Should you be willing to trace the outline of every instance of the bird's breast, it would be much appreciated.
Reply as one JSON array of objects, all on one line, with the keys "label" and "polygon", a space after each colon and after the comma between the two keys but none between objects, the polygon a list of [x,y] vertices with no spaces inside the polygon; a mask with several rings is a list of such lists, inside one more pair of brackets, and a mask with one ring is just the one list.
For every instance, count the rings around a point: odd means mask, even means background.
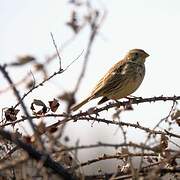
[{"label": "bird's breast", "polygon": [[118,99],[126,97],[134,92],[139,87],[142,82],[144,78],[145,72],[145,66],[143,65],[136,65],[138,66],[126,67],[127,68],[123,69],[123,72],[126,74],[121,74],[125,77],[124,78],[123,82],[119,82],[119,85],[112,90],[107,97],[110,99]]}]

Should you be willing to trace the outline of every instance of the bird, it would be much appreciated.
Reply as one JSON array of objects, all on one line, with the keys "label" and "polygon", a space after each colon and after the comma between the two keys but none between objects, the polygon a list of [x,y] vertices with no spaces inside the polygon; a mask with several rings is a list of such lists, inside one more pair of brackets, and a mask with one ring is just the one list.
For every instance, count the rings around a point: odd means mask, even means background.
[{"label": "bird", "polygon": [[98,105],[103,103],[107,101],[108,100],[116,100],[127,97],[137,90],[138,88],[141,84],[144,78],[145,74],[145,61],[147,57],[150,57],[148,53],[141,49],[132,49],[127,53],[123,59],[119,61],[110,68],[108,72],[104,75],[93,89],[88,97],[83,100],[83,101],[76,105],[71,108],[72,112],[77,110],[85,104],[92,100],[101,97],[103,98],[98,102]]}]

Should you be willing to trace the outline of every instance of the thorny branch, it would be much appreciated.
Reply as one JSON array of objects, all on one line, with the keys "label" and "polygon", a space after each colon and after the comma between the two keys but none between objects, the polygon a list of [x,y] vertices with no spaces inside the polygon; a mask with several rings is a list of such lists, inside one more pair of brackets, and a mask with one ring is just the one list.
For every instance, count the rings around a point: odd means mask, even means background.
[{"label": "thorny branch", "polygon": [[[169,118],[173,110],[175,105],[177,102],[175,101],[173,101],[173,104],[167,116],[159,121],[154,127],[153,130],[155,130],[158,126],[159,128],[159,126],[161,123]],[[149,133],[146,139],[144,144],[146,145],[148,141],[149,141],[152,134],[152,132],[149,132]],[[141,158],[140,165],[139,164],[139,169],[141,169],[143,162],[143,158]],[[142,149],[142,153],[144,153],[144,150],[146,149]]]},{"label": "thorny branch", "polygon": [[[66,99],[67,107],[64,112],[58,114],[53,111],[53,113],[45,112],[41,114],[36,113],[31,116],[28,112],[24,100],[31,92],[40,87],[55,76],[64,72],[81,56],[83,52],[69,64],[66,68],[62,68],[61,59],[59,52],[62,52],[62,47],[59,51],[54,38],[51,32],[52,40],[56,51],[53,55],[49,56],[43,64],[35,62],[35,65],[39,67],[34,71],[31,74],[37,73],[39,69],[44,73],[44,79],[39,83],[37,85],[33,77],[33,83],[29,91],[21,97],[16,85],[26,81],[29,76],[29,74],[18,83],[13,82],[5,67],[21,65],[16,62],[4,65],[5,66],[0,65],[0,70],[8,82],[10,87],[13,91],[17,99],[17,104],[12,108],[16,109],[20,104],[25,114],[21,118],[10,121],[1,122],[0,131],[1,140],[10,153],[6,153],[5,159],[1,159],[2,162],[8,159],[16,150],[21,148],[28,153],[29,157],[22,157],[18,160],[0,167],[1,171],[11,167],[16,168],[16,165],[23,163],[26,159],[34,159],[39,162],[41,162],[43,166],[49,168],[62,177],[66,179],[71,179],[76,178],[67,170],[72,169],[81,169],[82,167],[90,165],[100,161],[105,161],[109,159],[118,159],[122,164],[119,165],[120,171],[109,173],[103,173],[100,175],[94,175],[88,176],[81,172],[78,178],[85,179],[122,179],[133,178],[137,173],[137,177],[145,177],[155,172],[157,177],[167,173],[179,173],[180,171],[178,161],[180,157],[179,149],[179,145],[173,142],[173,138],[179,140],[180,136],[179,133],[173,131],[173,129],[158,129],[160,124],[169,120],[175,105],[180,101],[180,96],[171,96],[167,97],[161,96],[146,98],[134,98],[117,102],[111,102],[101,107],[94,107],[87,110],[74,113],[71,112],[70,108],[73,103],[74,97],[79,89],[86,71],[93,45],[107,13],[104,9],[102,15],[99,10],[91,8],[88,0],[86,6],[92,10],[85,19],[87,19],[80,26],[78,22],[76,11],[72,11],[72,19],[67,24],[74,32],[73,36],[63,45],[65,47],[74,40],[80,33],[84,27],[89,26],[90,30],[82,68],[80,75],[74,89],[68,94],[71,96]],[[124,142],[122,143],[105,143],[100,142],[93,144],[82,145],[66,146],[62,143],[62,136],[64,133],[64,128],[68,122],[87,122],[91,121],[101,123],[114,125],[123,130]],[[102,118],[101,112],[107,111],[113,108],[116,110],[120,107],[126,109],[128,105],[156,102],[160,101],[168,102],[172,100],[173,104],[167,116],[159,121],[157,125],[153,128],[146,127],[137,123],[128,123],[120,120],[116,121],[109,118]],[[73,159],[72,156],[66,156],[66,153],[71,153],[72,151],[79,152],[79,150],[88,150],[91,148],[99,148],[101,147],[110,147],[117,151],[115,154],[103,154],[103,151],[98,157],[79,163],[77,157]],[[154,140],[156,144],[139,143],[135,143],[128,140],[126,132],[123,128],[129,129],[133,128],[144,131],[147,135],[147,140]],[[18,135],[19,131],[14,125],[27,120],[30,122],[31,126],[35,133],[31,136]],[[50,75],[48,75],[44,67],[57,57],[59,58],[59,69]],[[140,157],[143,163],[147,161],[145,167],[142,163],[138,169],[135,169],[131,162],[134,157]],[[63,160],[55,161],[53,157],[57,153],[63,153],[63,157],[68,165],[67,169],[58,162],[63,162]],[[47,140],[48,142],[49,149],[42,149],[36,150],[36,141],[38,138],[42,147]],[[47,126],[43,121],[50,117],[58,118],[58,121]],[[2,129],[12,127],[18,133],[10,133]],[[180,115],[173,119],[176,125],[180,125]],[[77,7],[81,6],[81,1],[69,1]],[[32,121],[40,118],[41,122],[37,127]],[[12,143],[17,145],[9,151],[9,147]],[[175,144],[177,148],[170,148],[170,143]],[[160,140],[156,138],[156,134],[160,136]],[[0,177],[4,177],[3,173],[0,172]],[[33,57],[27,57],[34,62]],[[2,152],[3,146],[1,143],[0,149]],[[33,140],[35,134],[37,139]],[[72,160],[76,162],[72,165]],[[42,144],[41,139],[45,140]],[[123,170],[127,168],[127,172]],[[66,139],[68,142],[68,137]]]},{"label": "thorny branch", "polygon": [[[53,127],[57,127],[62,124],[66,123],[70,121],[86,121],[84,120],[90,121],[94,121],[109,124],[115,125],[122,126],[132,127],[140,129],[151,134],[163,134],[172,137],[180,138],[180,135],[170,132],[165,129],[164,132],[160,130],[151,129],[140,125],[140,124],[137,123],[137,124],[122,122],[121,120],[121,122],[109,120],[102,118],[97,118],[92,116],[93,114],[96,115],[105,110],[107,110],[111,108],[119,106],[119,104],[125,106],[130,103],[128,102],[130,101],[124,101],[122,102],[114,103],[104,106],[100,108],[96,108],[92,111],[91,112],[87,111],[81,112],[74,115],[66,114],[67,113],[59,114],[46,114],[42,116],[39,116],[44,118],[47,117],[64,117],[65,119],[60,120],[57,122],[47,127],[47,130],[53,128]],[[176,101],[180,99],[180,96],[166,97],[158,96],[160,97],[146,98],[141,98],[137,100],[131,99],[131,104],[138,104],[146,102],[166,101]],[[17,120],[13,122],[9,122],[1,126],[2,127],[8,126],[9,125],[13,125],[13,126],[17,123],[24,121],[28,118],[24,116],[22,119]],[[36,119],[38,116],[31,116],[32,119]]]},{"label": "thorny branch", "polygon": [[[125,143],[117,144],[105,143],[99,142],[96,144],[83,145],[79,146],[74,146],[66,148],[60,150],[60,152],[67,151],[79,150],[83,149],[87,149],[96,148],[103,147],[107,148],[105,147],[110,147],[116,149],[120,148],[121,147],[130,147],[135,148],[148,150],[149,151],[158,152],[157,148],[155,147],[151,147],[147,145],[134,143],[133,142]],[[172,152],[177,152],[176,150],[170,149],[168,149]]]},{"label": "thorny branch", "polygon": [[[101,156],[94,159],[92,159],[86,162],[82,163],[79,165],[73,168],[75,168],[75,169],[80,167],[89,165],[95,163],[99,161],[111,159],[121,159],[129,157],[133,156],[131,157],[136,157],[140,156],[141,158],[142,154],[143,153],[129,153],[127,154],[120,154],[110,155],[104,154]],[[158,154],[154,153],[144,153],[144,156],[158,156]]]},{"label": "thorny branch", "polygon": [[31,127],[33,130],[39,143],[40,149],[43,149],[43,145],[40,137],[39,136],[38,132],[37,132],[34,123],[33,125],[33,121],[30,115],[29,114],[29,113],[19,93],[19,92],[16,87],[15,87],[13,82],[5,68],[6,67],[4,67],[0,65],[0,70],[8,82],[12,88],[15,95],[17,99],[20,103],[20,105],[21,105],[24,112],[31,126]]},{"label": "thorny branch", "polygon": [[74,179],[60,164],[52,160],[48,154],[45,154],[41,152],[36,150],[29,144],[25,143],[18,138],[15,134],[12,134],[6,131],[2,130],[0,130],[0,136],[1,136],[6,139],[10,141],[11,141],[24,150],[28,153],[30,157],[38,161],[42,161],[43,159],[43,165],[46,167],[51,168],[54,172],[58,174],[65,179]]}]

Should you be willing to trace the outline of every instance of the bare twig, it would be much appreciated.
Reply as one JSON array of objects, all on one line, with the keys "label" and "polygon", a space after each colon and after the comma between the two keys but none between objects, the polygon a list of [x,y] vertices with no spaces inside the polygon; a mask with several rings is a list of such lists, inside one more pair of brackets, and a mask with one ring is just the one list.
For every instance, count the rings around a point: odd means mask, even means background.
[{"label": "bare twig", "polygon": [[26,93],[22,96],[22,97],[14,107],[15,109],[21,102],[22,101],[31,93],[31,92],[40,87],[44,85],[44,83],[45,83],[51,79],[55,76],[64,72],[78,59],[79,59],[83,52],[83,51],[68,65],[64,70],[62,69],[61,69],[56,72],[55,72],[46,79],[45,79],[41,82],[36,85],[35,85]]},{"label": "bare twig", "polygon": [[88,43],[87,48],[86,55],[85,53],[84,61],[81,73],[80,73],[77,83],[73,92],[74,92],[74,94],[76,93],[79,88],[80,85],[83,78],[85,74],[86,69],[89,58],[89,57],[93,43],[97,34],[98,34],[99,29],[101,26],[106,16],[106,11],[104,11],[104,13],[102,17],[100,22],[98,23],[99,16],[98,13],[96,15],[93,20],[93,22],[91,22],[91,32]]},{"label": "bare twig", "polygon": [[56,50],[57,55],[59,60],[59,71],[60,71],[64,70],[62,68],[61,61],[61,57],[59,53],[59,50],[58,49],[53,35],[52,32],[50,34],[55,48]]}]

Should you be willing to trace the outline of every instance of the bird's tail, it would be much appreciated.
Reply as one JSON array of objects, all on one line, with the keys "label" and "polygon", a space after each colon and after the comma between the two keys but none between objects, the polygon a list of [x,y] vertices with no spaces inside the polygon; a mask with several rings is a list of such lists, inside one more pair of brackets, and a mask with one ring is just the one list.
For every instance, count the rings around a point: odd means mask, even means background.
[{"label": "bird's tail", "polygon": [[90,100],[93,98],[90,96],[78,104],[74,106],[73,106],[71,110],[74,111],[78,110],[79,108],[85,104]]}]

